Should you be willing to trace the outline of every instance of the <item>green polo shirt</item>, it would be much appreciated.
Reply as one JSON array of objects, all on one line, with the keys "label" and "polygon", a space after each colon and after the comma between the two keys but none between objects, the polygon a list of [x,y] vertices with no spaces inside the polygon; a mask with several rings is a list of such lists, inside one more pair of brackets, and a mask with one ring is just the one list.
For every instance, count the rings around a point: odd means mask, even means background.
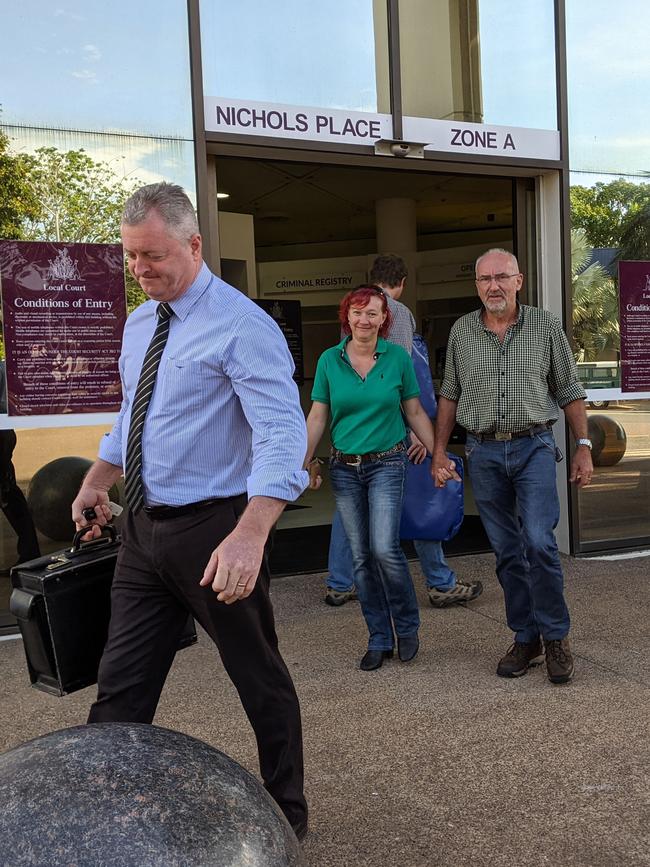
[{"label": "green polo shirt", "polygon": [[339,344],[325,351],[319,358],[311,398],[330,407],[331,417],[331,437],[335,448],[346,454],[363,454],[388,450],[406,436],[406,430],[400,409],[401,402],[420,394],[419,388],[411,359],[402,347],[379,338],[376,349],[377,361],[364,380],[351,365],[345,347],[350,338],[346,336]]}]

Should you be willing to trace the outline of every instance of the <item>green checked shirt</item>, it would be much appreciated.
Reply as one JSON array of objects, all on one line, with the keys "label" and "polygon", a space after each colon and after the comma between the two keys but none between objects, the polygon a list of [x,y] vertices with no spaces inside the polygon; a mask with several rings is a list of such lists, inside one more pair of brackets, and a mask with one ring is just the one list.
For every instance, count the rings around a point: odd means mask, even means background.
[{"label": "green checked shirt", "polygon": [[557,421],[560,409],[572,401],[586,398],[586,394],[578,379],[577,370],[571,349],[557,317],[551,313],[536,307],[520,305],[518,320],[508,330],[503,342],[483,325],[480,309],[463,316],[452,327],[448,343],[445,373],[439,395],[457,403],[456,421],[468,430],[476,432],[518,432],[537,424]]}]

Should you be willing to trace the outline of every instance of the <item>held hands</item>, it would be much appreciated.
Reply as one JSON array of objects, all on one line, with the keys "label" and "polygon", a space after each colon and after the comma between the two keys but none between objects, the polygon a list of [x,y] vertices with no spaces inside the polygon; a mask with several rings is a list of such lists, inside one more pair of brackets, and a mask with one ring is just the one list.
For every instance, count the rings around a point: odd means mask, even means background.
[{"label": "held hands", "polygon": [[433,455],[431,474],[436,487],[441,488],[445,486],[448,481],[452,480],[461,482],[461,479],[456,470],[454,461],[449,458],[445,452],[438,452]]},{"label": "held hands", "polygon": [[248,531],[243,532],[238,525],[221,543],[213,552],[199,584],[204,587],[212,585],[212,589],[217,595],[218,601],[230,604],[250,596],[254,589],[262,560],[266,538]]}]

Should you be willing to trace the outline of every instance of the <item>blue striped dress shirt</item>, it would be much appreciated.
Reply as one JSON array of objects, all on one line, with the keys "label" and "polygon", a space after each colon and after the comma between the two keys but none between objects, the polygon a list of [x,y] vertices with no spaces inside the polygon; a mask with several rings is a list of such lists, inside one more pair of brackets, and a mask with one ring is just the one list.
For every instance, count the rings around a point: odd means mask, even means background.
[{"label": "blue striped dress shirt", "polygon": [[[210,498],[232,496],[247,492],[249,498],[259,495],[292,501],[307,487],[308,475],[302,468],[306,447],[306,426],[293,376],[294,365],[283,334],[272,318],[250,299],[211,273],[204,263],[192,285],[170,305],[174,311],[143,433],[143,482],[146,504],[178,506]],[[100,442],[99,458],[118,466],[124,466],[131,405],[145,353],[155,328],[157,303],[150,300],[138,307],[127,319],[120,360],[123,400],[115,426]]]}]

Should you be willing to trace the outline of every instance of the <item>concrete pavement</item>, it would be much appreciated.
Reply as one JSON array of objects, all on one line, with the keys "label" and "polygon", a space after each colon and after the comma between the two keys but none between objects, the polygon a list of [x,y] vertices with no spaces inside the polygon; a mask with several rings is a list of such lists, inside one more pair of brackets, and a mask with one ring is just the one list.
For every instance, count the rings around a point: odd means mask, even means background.
[{"label": "concrete pavement", "polygon": [[[461,577],[482,579],[486,587],[483,596],[466,608],[436,610],[429,607],[418,565],[412,565],[422,611],[421,652],[410,665],[390,660],[378,672],[362,673],[355,668],[365,648],[365,628],[357,602],[335,609],[323,605],[322,575],[304,575],[274,580],[273,591],[282,648],[300,696],[304,720],[307,793],[311,808],[310,833],[303,847],[311,867],[369,867],[437,865],[448,867],[616,867],[650,864],[650,631],[647,626],[650,597],[650,557],[618,560],[564,560],[576,666],[575,680],[567,686],[551,686],[541,667],[514,681],[495,677],[495,664],[512,639],[505,625],[501,591],[494,576],[492,555],[455,558],[451,563]],[[236,695],[204,634],[197,646],[178,654],[164,693],[155,723],[188,733],[222,749],[256,774],[256,750],[252,734]],[[93,695],[92,688],[59,700],[29,688],[20,641],[0,641],[0,748],[5,749],[46,732],[83,722]]]}]

